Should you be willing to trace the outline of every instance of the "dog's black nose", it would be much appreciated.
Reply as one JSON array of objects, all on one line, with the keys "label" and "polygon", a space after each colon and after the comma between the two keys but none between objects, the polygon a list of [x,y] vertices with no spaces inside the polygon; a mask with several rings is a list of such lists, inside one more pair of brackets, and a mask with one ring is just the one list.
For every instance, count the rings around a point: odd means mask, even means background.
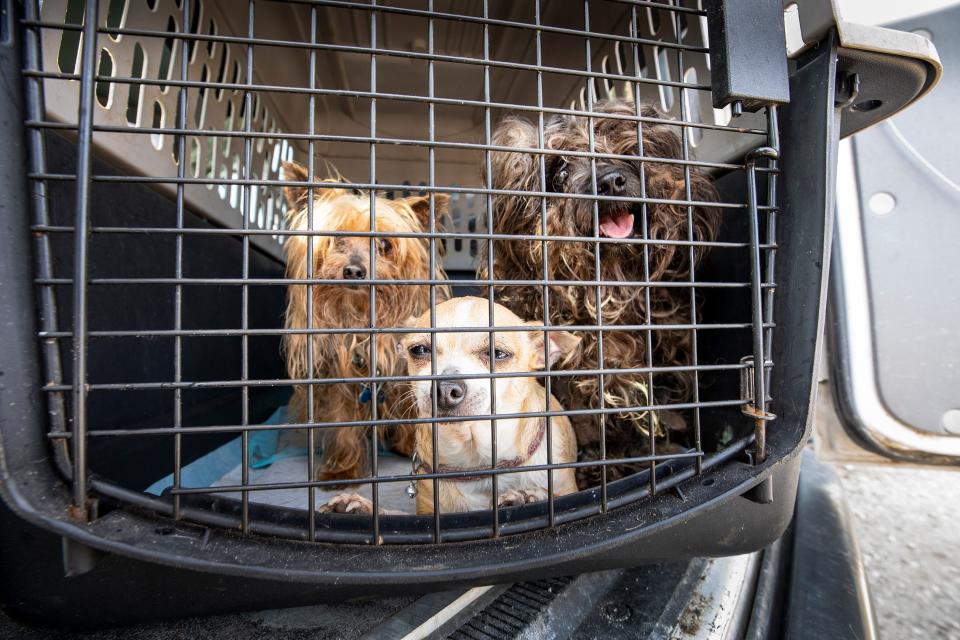
[{"label": "dog's black nose", "polygon": [[619,170],[612,170],[603,174],[598,177],[598,191],[599,195],[618,196],[622,194],[626,185],[626,178]]},{"label": "dog's black nose", "polygon": [[354,264],[347,264],[343,270],[343,279],[352,280],[364,279],[366,276],[366,270],[362,265]]},{"label": "dog's black nose", "polygon": [[439,408],[445,410],[449,410],[458,406],[465,399],[467,388],[465,382],[458,380],[445,380],[438,383],[438,388],[437,399]]}]

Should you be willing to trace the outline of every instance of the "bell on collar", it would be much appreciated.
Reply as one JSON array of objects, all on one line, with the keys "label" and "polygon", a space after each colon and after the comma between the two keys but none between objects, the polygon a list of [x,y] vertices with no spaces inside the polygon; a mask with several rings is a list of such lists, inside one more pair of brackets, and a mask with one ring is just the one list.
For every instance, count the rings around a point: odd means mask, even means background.
[{"label": "bell on collar", "polygon": [[[411,478],[405,491],[409,498],[412,499],[416,497],[418,492],[415,479]],[[417,474],[420,463],[419,453],[415,450],[411,457],[411,469],[413,475]]]}]

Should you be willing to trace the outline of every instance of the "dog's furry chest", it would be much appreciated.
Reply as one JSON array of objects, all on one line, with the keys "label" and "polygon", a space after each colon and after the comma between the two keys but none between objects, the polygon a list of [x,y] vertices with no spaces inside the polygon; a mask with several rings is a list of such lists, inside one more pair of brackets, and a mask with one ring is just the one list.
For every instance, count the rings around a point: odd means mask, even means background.
[{"label": "dog's furry chest", "polygon": [[[447,507],[443,510],[459,511],[484,510],[491,508],[492,480],[487,477],[476,481],[452,482],[441,482],[441,503]],[[520,491],[546,488],[547,484],[547,471],[529,471],[524,472],[499,474],[497,480],[497,496],[509,491]]]},{"label": "dog's furry chest", "polygon": [[[492,483],[491,477],[485,477],[477,480],[440,482],[441,502],[445,511],[463,511],[491,509]],[[497,497],[511,490],[516,491],[543,489],[548,486],[547,471],[523,471],[524,467],[530,465],[541,465],[546,463],[546,446],[540,446],[534,454],[520,466],[516,467],[517,472],[501,473],[497,475]]]},{"label": "dog's furry chest", "polygon": [[[318,372],[336,371],[346,374],[366,376],[370,374],[371,347],[370,336],[363,334],[321,334],[315,336],[315,350],[318,354],[316,365]],[[375,358],[376,369],[385,375],[398,368],[398,359],[396,353],[396,338],[390,334],[376,335]]]},{"label": "dog's furry chest", "polygon": [[[315,378],[366,378],[374,375],[387,376],[396,375],[402,371],[396,355],[396,339],[391,335],[377,335],[375,368],[370,366],[370,339],[361,334],[317,335],[314,351],[317,355],[314,374]],[[403,417],[409,414],[409,407],[399,401],[403,391],[402,385],[388,382],[380,383],[375,397],[370,382],[354,382],[318,386],[313,394],[317,414],[329,419],[342,421],[370,419],[372,402],[377,402],[379,418]]]}]

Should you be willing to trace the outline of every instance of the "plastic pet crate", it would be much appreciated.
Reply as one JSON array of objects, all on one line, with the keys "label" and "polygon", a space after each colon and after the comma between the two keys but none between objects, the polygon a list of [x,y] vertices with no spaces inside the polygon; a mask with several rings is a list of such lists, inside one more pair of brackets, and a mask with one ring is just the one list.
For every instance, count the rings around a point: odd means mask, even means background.
[{"label": "plastic pet crate", "polygon": [[[836,25],[807,20],[788,60],[783,7],[778,3],[637,0],[424,2],[142,0],[5,2],[1,72],[17,98],[3,105],[5,229],[0,250],[0,359],[4,363],[0,415],[0,540],[6,550],[1,595],[8,609],[46,623],[96,624],[251,607],[270,607],[554,576],[698,555],[727,555],[756,550],[780,536],[792,517],[799,459],[808,432],[830,235],[834,157],[844,109],[859,128],[929,89],[937,74],[934,55],[846,51]],[[296,430],[335,428],[323,414],[302,425],[285,410],[291,389],[281,349],[287,289],[282,161],[311,165],[319,178],[336,169],[352,188],[378,191],[388,198],[447,193],[448,213],[423,235],[436,250],[458,296],[498,284],[479,274],[485,248],[503,239],[490,226],[492,129],[506,116],[603,119],[594,107],[613,100],[634,104],[636,127],[668,127],[682,144],[681,157],[655,159],[709,177],[719,193],[715,203],[679,199],[678,207],[715,206],[721,221],[717,237],[673,243],[707,255],[686,280],[633,284],[680,288],[691,297],[691,318],[676,329],[692,336],[690,397],[630,408],[650,414],[682,413],[687,428],[677,444],[639,456],[636,474],[530,505],[434,515],[326,514],[315,509],[337,484],[310,476],[323,454],[294,446]],[[393,475],[356,481],[382,500],[404,500],[411,463],[373,445],[374,466]],[[901,60],[894,89],[879,87],[871,55]],[[640,362],[654,387],[665,369],[652,360]],[[329,380],[303,380],[321,394]],[[578,460],[604,468],[617,459]],[[631,207],[657,204],[640,196]],[[652,318],[643,333],[662,330]]]}]

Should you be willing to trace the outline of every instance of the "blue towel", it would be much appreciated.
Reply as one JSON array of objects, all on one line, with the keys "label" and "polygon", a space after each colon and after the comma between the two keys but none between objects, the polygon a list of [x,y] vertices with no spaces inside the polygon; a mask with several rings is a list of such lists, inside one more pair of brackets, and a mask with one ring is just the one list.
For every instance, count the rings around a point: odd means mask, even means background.
[{"label": "blue towel", "polygon": [[[242,435],[232,440],[181,468],[181,487],[186,488],[201,488],[210,487],[228,473],[242,463]],[[259,430],[250,432],[248,443],[248,461],[251,469],[261,469],[269,466],[280,459],[296,457],[306,457],[309,450],[305,447],[288,447],[278,452],[278,446],[281,429],[274,430]],[[168,488],[173,486],[173,474],[169,474],[148,487],[144,492],[159,496]],[[263,424],[267,425],[288,423],[287,411],[288,407],[285,405],[278,408]],[[378,447],[378,456],[396,455],[385,448],[382,440]]]},{"label": "blue towel", "polygon": [[[185,488],[209,487],[242,462],[242,435],[232,440],[185,466],[181,470],[181,486]],[[259,430],[250,433],[248,441],[248,457],[251,468],[256,469],[265,467],[282,458],[307,455],[307,448],[289,448],[277,452],[280,430]],[[161,495],[164,490],[173,486],[173,473],[151,484],[145,491],[154,495]],[[280,406],[263,424],[282,424],[287,422],[287,406]]]}]

